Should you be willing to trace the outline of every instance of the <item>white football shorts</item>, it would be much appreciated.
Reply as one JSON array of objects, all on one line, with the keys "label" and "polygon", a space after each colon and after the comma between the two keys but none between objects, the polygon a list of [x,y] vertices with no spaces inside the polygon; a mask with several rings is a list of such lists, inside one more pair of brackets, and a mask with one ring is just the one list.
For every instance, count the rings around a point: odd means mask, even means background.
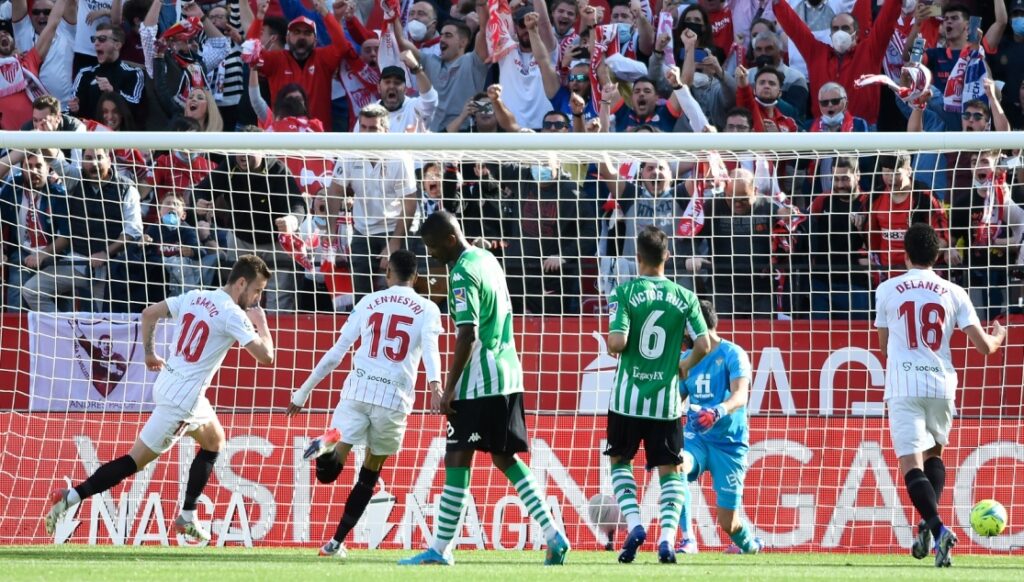
[{"label": "white football shorts", "polygon": [[887,400],[890,431],[892,443],[898,457],[928,450],[937,445],[947,445],[955,409],[954,401],[950,399],[921,397],[900,397]]},{"label": "white football shorts", "polygon": [[189,412],[172,405],[158,403],[152,411],[150,416],[139,435],[143,443],[155,453],[162,454],[168,450],[184,435],[212,422],[216,419],[215,411],[207,398],[204,396],[199,398],[193,411]]},{"label": "white football shorts", "polygon": [[407,425],[407,413],[376,405],[353,400],[342,399],[335,409],[331,424],[341,432],[342,442],[352,445],[365,444],[372,455],[393,455],[399,451]]}]

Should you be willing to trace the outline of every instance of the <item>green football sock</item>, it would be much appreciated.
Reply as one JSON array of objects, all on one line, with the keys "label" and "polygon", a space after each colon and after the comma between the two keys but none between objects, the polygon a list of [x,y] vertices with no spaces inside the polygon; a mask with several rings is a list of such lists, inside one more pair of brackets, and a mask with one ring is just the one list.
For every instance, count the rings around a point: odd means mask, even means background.
[{"label": "green football sock", "polygon": [[432,547],[439,553],[443,554],[457,533],[462,511],[464,507],[470,481],[470,467],[445,467],[445,482],[441,495],[435,523],[436,525],[435,540]]},{"label": "green football sock", "polygon": [[546,539],[550,540],[557,532],[553,525],[551,514],[546,502],[542,497],[538,486],[530,470],[522,461],[517,459],[515,463],[505,471],[505,475],[513,485],[532,518],[542,527]]}]

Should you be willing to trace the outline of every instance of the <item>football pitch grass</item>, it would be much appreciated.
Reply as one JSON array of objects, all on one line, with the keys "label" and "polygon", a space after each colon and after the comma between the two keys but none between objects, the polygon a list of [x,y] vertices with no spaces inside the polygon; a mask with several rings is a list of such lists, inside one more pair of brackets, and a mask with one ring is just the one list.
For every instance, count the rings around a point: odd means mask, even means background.
[{"label": "football pitch grass", "polygon": [[543,553],[531,551],[458,551],[455,567],[399,567],[394,562],[414,552],[396,550],[350,551],[347,561],[317,557],[315,548],[277,549],[86,546],[70,545],[62,546],[0,546],[0,581],[105,581],[138,580],[147,582],[232,581],[314,582],[332,578],[360,581],[390,580],[458,580],[569,581],[662,579],[681,580],[694,577],[725,582],[741,580],[887,580],[973,580],[985,582],[1024,579],[1024,556],[955,556],[952,569],[936,570],[930,557],[919,562],[908,555],[879,555],[767,553],[755,556],[730,556],[708,552],[693,556],[681,556],[678,565],[660,565],[653,551],[642,552],[633,565],[617,564],[613,552],[572,552],[565,567],[543,567]]}]

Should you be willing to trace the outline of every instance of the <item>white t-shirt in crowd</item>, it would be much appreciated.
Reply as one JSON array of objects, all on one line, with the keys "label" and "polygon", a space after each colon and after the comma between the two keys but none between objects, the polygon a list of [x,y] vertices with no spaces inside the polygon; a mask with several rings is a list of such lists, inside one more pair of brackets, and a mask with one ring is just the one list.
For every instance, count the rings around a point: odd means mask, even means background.
[{"label": "white t-shirt in crowd", "polygon": [[369,160],[355,160],[339,159],[335,166],[333,179],[337,185],[351,187],[353,192],[353,227],[356,233],[367,235],[388,235],[394,232],[401,216],[404,198],[413,195],[417,190],[414,168],[411,158],[400,156],[395,158],[374,163]]}]

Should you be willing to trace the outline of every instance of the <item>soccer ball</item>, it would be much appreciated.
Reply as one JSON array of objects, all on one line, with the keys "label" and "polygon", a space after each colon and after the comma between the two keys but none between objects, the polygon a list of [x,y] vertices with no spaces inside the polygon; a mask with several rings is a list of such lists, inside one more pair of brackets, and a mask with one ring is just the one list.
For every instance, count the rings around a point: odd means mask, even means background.
[{"label": "soccer ball", "polygon": [[985,537],[996,536],[1002,533],[1006,527],[1008,519],[1007,511],[1003,505],[997,501],[990,499],[979,501],[973,508],[970,517],[970,522],[972,527],[978,535]]},{"label": "soccer ball", "polygon": [[612,496],[603,494],[597,494],[590,498],[588,502],[588,512],[590,520],[597,528],[611,538],[620,526],[621,518],[621,514],[617,502]]}]

